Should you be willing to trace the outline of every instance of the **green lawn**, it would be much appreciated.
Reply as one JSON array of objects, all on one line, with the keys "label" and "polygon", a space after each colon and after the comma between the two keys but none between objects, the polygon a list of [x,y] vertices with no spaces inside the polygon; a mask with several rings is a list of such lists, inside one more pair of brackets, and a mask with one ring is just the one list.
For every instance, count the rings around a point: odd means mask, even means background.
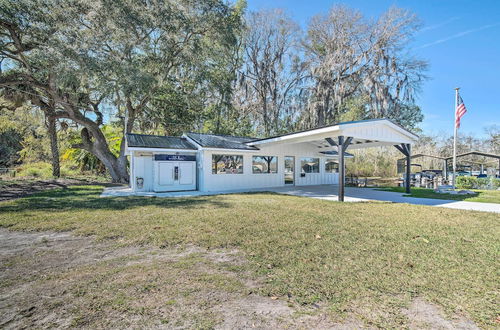
[{"label": "green lawn", "polygon": [[26,198],[0,203],[0,225],[15,230],[42,230],[73,231],[78,235],[95,235],[98,240],[112,240],[122,246],[183,246],[194,245],[210,249],[227,248],[240,250],[248,261],[248,268],[255,278],[263,279],[258,289],[262,295],[288,299],[299,306],[320,305],[333,319],[353,315],[367,324],[380,327],[407,327],[407,317],[400,311],[417,296],[439,305],[450,315],[454,313],[468,316],[480,326],[494,328],[498,317],[500,228],[498,214],[388,203],[343,203],[265,193],[228,195],[170,199],[154,198],[99,198],[102,186],[75,186],[64,190],[48,191]]},{"label": "green lawn", "polygon": [[[411,194],[407,194],[404,196],[413,197],[425,198],[440,199],[450,200],[467,201],[475,202],[494,203],[500,203],[500,191],[496,190],[472,190],[478,193],[475,195],[463,195],[441,194],[437,193],[432,189],[412,187],[411,190]],[[391,191],[396,192],[405,193],[405,187],[382,187],[378,190]]]}]

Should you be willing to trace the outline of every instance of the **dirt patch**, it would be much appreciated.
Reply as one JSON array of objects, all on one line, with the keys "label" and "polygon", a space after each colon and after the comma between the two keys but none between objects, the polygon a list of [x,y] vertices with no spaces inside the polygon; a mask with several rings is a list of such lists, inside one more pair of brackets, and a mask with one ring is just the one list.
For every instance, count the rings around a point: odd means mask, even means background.
[{"label": "dirt patch", "polygon": [[428,302],[421,298],[417,298],[412,301],[410,307],[403,312],[410,320],[409,327],[415,329],[461,329],[465,330],[480,329],[472,321],[463,316],[456,316],[451,320],[446,318],[442,310],[437,306]]},{"label": "dirt patch", "polygon": [[194,246],[179,248],[117,247],[112,241],[97,242],[91,237],[77,237],[67,233],[39,232],[15,232],[0,228],[0,328],[46,327],[83,327],[87,328],[118,327],[220,328],[227,329],[255,327],[262,328],[310,328],[315,325],[322,328],[335,326],[325,315],[305,316],[296,316],[296,309],[288,302],[255,294],[260,281],[250,278],[245,266],[246,261],[237,250],[222,250],[210,251]]},{"label": "dirt patch", "polygon": [[62,188],[64,189],[72,185],[90,185],[95,184],[109,186],[118,186],[115,184],[106,184],[82,180],[70,179],[59,179],[55,180],[36,180],[32,181],[28,180],[19,180],[5,181],[0,184],[0,202],[2,201],[14,199],[31,195],[35,193],[47,190]]},{"label": "dirt patch", "polygon": [[[238,250],[228,249],[209,250],[192,245],[181,247],[165,247],[159,248],[135,246],[120,247],[115,245],[116,241],[97,242],[93,237],[78,237],[66,232],[15,232],[0,228],[0,328],[64,328],[68,327],[95,328],[202,328],[235,329],[248,328],[271,329],[356,329],[370,328],[352,314],[347,316],[344,322],[336,323],[332,321],[325,306],[303,307],[284,297],[265,297],[258,294],[263,281],[254,277],[247,267],[248,262]],[[448,320],[438,307],[419,298],[401,313],[407,317],[409,328],[458,329],[477,329],[473,322],[464,317],[458,317]]]}]

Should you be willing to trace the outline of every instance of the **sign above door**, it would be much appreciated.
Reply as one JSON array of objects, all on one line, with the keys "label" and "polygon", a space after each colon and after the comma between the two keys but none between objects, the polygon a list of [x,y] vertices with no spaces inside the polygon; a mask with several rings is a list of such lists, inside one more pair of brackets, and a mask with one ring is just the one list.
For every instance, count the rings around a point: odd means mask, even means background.
[{"label": "sign above door", "polygon": [[157,161],[196,161],[196,155],[180,155],[160,154],[155,154],[154,156],[154,160]]}]

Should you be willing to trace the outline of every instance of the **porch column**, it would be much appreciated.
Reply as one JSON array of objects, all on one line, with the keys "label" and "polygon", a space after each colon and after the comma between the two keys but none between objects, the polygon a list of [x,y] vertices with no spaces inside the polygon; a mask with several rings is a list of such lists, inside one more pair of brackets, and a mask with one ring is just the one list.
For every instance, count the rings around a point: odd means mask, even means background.
[{"label": "porch column", "polygon": [[405,186],[405,190],[408,195],[411,191],[410,187],[411,181],[411,145],[409,144],[401,144],[399,145],[394,145],[398,150],[406,156],[406,165]]},{"label": "porch column", "polygon": [[338,146],[339,168],[339,176],[338,201],[344,201],[345,185],[345,172],[344,155],[344,151],[343,147],[344,141],[344,137],[339,135],[338,140]]},{"label": "porch column", "polygon": [[353,138],[351,137],[338,136],[338,142],[333,141],[333,139],[329,138],[326,139],[329,144],[333,146],[335,145],[338,147],[339,167],[339,174],[338,197],[338,201],[344,201],[345,189],[345,153],[348,147],[351,143]]}]

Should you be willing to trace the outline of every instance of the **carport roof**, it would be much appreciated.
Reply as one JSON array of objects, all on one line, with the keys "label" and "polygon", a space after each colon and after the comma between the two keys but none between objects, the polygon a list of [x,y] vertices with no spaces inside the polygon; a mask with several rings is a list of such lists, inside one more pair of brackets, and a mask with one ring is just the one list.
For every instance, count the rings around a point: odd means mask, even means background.
[{"label": "carport roof", "polygon": [[288,143],[309,143],[315,145],[318,149],[326,148],[330,149],[334,146],[325,139],[329,139],[332,142],[331,138],[341,136],[353,138],[350,145],[350,149],[389,145],[408,144],[414,143],[418,138],[418,136],[387,119],[371,119],[367,120],[343,122],[332,125],[315,128],[306,130],[247,142],[246,144],[252,146],[257,146],[274,145]]}]

